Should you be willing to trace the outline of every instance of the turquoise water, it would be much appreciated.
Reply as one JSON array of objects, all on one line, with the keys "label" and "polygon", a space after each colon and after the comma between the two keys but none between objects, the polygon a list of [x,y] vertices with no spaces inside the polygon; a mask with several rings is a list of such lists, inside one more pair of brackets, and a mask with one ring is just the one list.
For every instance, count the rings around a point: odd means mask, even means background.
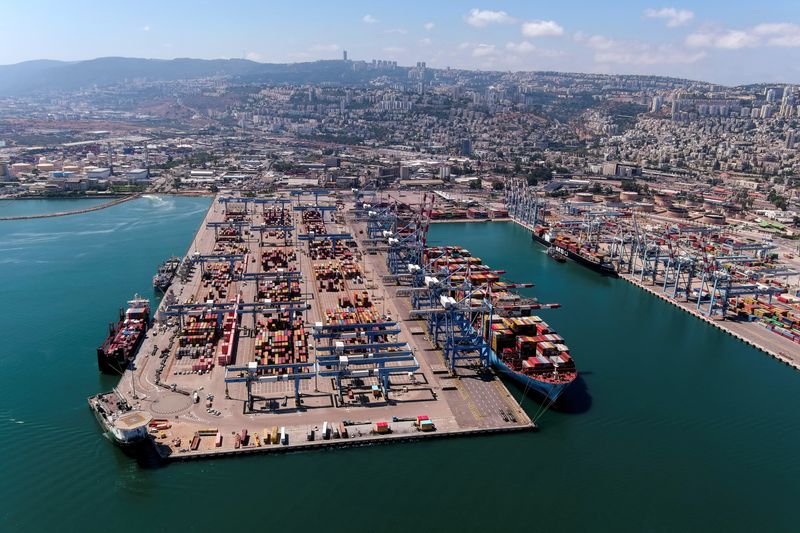
[{"label": "turquoise water", "polygon": [[13,200],[0,200],[0,217],[23,216],[77,210],[83,209],[111,201],[109,198],[89,198],[85,199],[35,199]]},{"label": "turquoise water", "polygon": [[[135,292],[151,295],[150,278],[157,263],[171,254],[185,252],[210,200],[196,198],[145,198],[93,213],[71,217],[0,223],[0,297],[5,304],[0,355],[0,432],[4,445],[0,461],[0,530],[137,531],[146,528],[161,531],[248,530],[324,530],[583,531],[794,531],[793,500],[798,493],[800,418],[794,406],[800,394],[800,374],[622,281],[603,278],[571,263],[559,264],[547,258],[522,230],[510,224],[433,225],[430,241],[465,245],[516,281],[533,281],[541,301],[560,301],[564,308],[541,313],[567,340],[584,378],[570,392],[565,412],[547,412],[537,433],[455,439],[401,445],[177,464],[159,468],[142,468],[102,438],[85,402],[87,396],[113,386],[114,379],[97,375],[94,351],[119,306]],[[522,403],[531,414],[538,408],[533,398]]]}]

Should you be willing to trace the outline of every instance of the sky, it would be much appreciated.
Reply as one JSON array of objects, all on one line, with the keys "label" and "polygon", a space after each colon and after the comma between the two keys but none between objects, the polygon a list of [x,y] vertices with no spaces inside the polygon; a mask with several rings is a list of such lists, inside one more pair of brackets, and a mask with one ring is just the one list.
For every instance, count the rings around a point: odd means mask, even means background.
[{"label": "sky", "polygon": [[104,1],[0,0],[3,44],[0,48],[0,65],[38,59],[78,60],[109,56],[160,58],[245,58],[262,62],[293,62],[341,58],[344,49],[352,60],[390,59],[407,66],[423,60],[430,66],[491,70],[550,70],[576,72],[668,75],[730,85],[759,82],[800,83],[800,0],[671,2],[619,0],[613,1],[451,1],[447,0],[357,1],[264,1],[228,0],[221,2],[170,0]]}]

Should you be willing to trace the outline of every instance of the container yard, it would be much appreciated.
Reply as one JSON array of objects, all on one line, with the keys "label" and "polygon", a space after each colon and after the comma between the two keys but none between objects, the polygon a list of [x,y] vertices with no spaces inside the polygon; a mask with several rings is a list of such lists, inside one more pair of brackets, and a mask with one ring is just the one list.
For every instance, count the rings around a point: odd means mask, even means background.
[{"label": "container yard", "polygon": [[513,183],[506,192],[506,205],[513,221],[529,230],[533,241],[562,252],[577,263],[605,275],[617,276],[667,301],[800,370],[800,265],[792,250],[770,238],[744,227],[706,223],[719,221],[719,217],[688,216],[686,208],[677,209],[666,197],[656,195],[656,201],[663,209],[641,209],[639,203],[620,195],[612,207],[595,202],[590,194],[562,202],[540,197],[522,183]]},{"label": "container yard", "polygon": [[[423,273],[434,280],[441,263],[422,253],[430,208],[399,205],[370,206],[358,193],[344,200],[324,191],[296,191],[271,198],[216,197],[158,309],[152,314],[154,320],[113,394],[99,400],[136,413],[158,455],[165,460],[324,447],[530,429],[535,426],[497,376],[487,355],[492,337],[466,326],[446,331],[436,325],[452,318],[461,307],[440,304],[441,290],[418,283]],[[501,273],[473,260],[467,278],[477,289],[467,295],[448,288],[447,293],[471,303],[462,311],[480,327],[479,287],[497,286],[496,298],[512,296],[502,285]],[[468,334],[478,341],[454,354],[452,344]],[[463,284],[464,274],[451,271],[439,284]]]}]

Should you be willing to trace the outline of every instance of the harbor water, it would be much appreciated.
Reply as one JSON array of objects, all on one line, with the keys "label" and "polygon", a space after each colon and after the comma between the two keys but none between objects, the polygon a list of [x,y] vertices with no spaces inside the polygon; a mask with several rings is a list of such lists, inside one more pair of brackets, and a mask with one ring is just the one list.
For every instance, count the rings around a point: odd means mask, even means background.
[{"label": "harbor water", "polygon": [[[0,222],[0,297],[5,306],[0,353],[0,434],[4,443],[0,489],[0,529],[7,531],[136,531],[144,527],[158,531],[226,531],[233,525],[251,530],[327,530],[582,531],[796,531],[793,500],[800,491],[800,416],[795,409],[800,393],[800,374],[623,281],[602,277],[573,263],[560,264],[547,257],[524,230],[510,223],[437,224],[430,227],[430,243],[463,245],[514,281],[534,281],[533,295],[564,307],[540,313],[567,340],[582,376],[569,391],[561,411],[548,411],[539,420],[539,432],[439,440],[386,446],[157,465],[136,463],[102,437],[85,398],[113,386],[115,379],[97,374],[95,350],[120,306],[136,292],[153,297],[150,280],[158,263],[172,254],[184,254],[210,202],[209,198],[145,197],[103,210],[69,217]],[[539,407],[535,397],[520,398],[532,417]],[[69,205],[61,201],[41,209],[66,210]],[[518,399],[522,391],[509,384]]]}]

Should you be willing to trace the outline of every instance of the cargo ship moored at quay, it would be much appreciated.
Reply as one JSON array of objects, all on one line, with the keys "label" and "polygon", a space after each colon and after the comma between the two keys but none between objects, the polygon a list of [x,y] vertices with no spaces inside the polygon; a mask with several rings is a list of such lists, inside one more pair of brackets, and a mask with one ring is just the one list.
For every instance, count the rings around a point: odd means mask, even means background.
[{"label": "cargo ship moored at quay", "polygon": [[104,373],[118,375],[122,374],[130,361],[135,355],[138,348],[145,337],[150,321],[150,304],[148,300],[135,295],[133,299],[128,302],[128,307],[125,311],[120,310],[120,316],[118,322],[109,326],[109,334],[101,346],[97,348],[97,358],[99,370]]},{"label": "cargo ship moored at quay", "polygon": [[550,228],[537,225],[532,232],[532,240],[549,248],[552,247],[565,256],[579,264],[601,274],[617,278],[618,274],[613,264],[608,261],[604,255],[594,253],[582,247],[579,243],[569,236],[554,234]]},{"label": "cargo ship moored at quay", "polygon": [[[494,368],[522,385],[525,392],[532,391],[540,395],[548,407],[556,402],[564,391],[577,377],[576,366],[562,337],[538,316],[533,314],[534,310],[560,307],[560,304],[541,304],[536,299],[525,298],[510,290],[519,284],[501,282],[497,271],[491,270],[467,250],[461,247],[449,246],[442,248],[438,247],[425,250],[429,257],[439,257],[433,263],[434,267],[444,267],[452,271],[468,264],[467,276],[472,284],[487,287],[472,292],[473,306],[480,305],[477,301],[486,298],[491,308],[482,325],[483,337],[490,344],[489,361]],[[453,281],[457,283],[461,276],[454,274]],[[456,296],[459,300],[466,295],[460,292]]]},{"label": "cargo ship moored at quay", "polygon": [[174,278],[181,263],[181,258],[177,257],[172,257],[159,265],[156,275],[153,278],[153,288],[161,293],[165,293],[170,286]]}]

